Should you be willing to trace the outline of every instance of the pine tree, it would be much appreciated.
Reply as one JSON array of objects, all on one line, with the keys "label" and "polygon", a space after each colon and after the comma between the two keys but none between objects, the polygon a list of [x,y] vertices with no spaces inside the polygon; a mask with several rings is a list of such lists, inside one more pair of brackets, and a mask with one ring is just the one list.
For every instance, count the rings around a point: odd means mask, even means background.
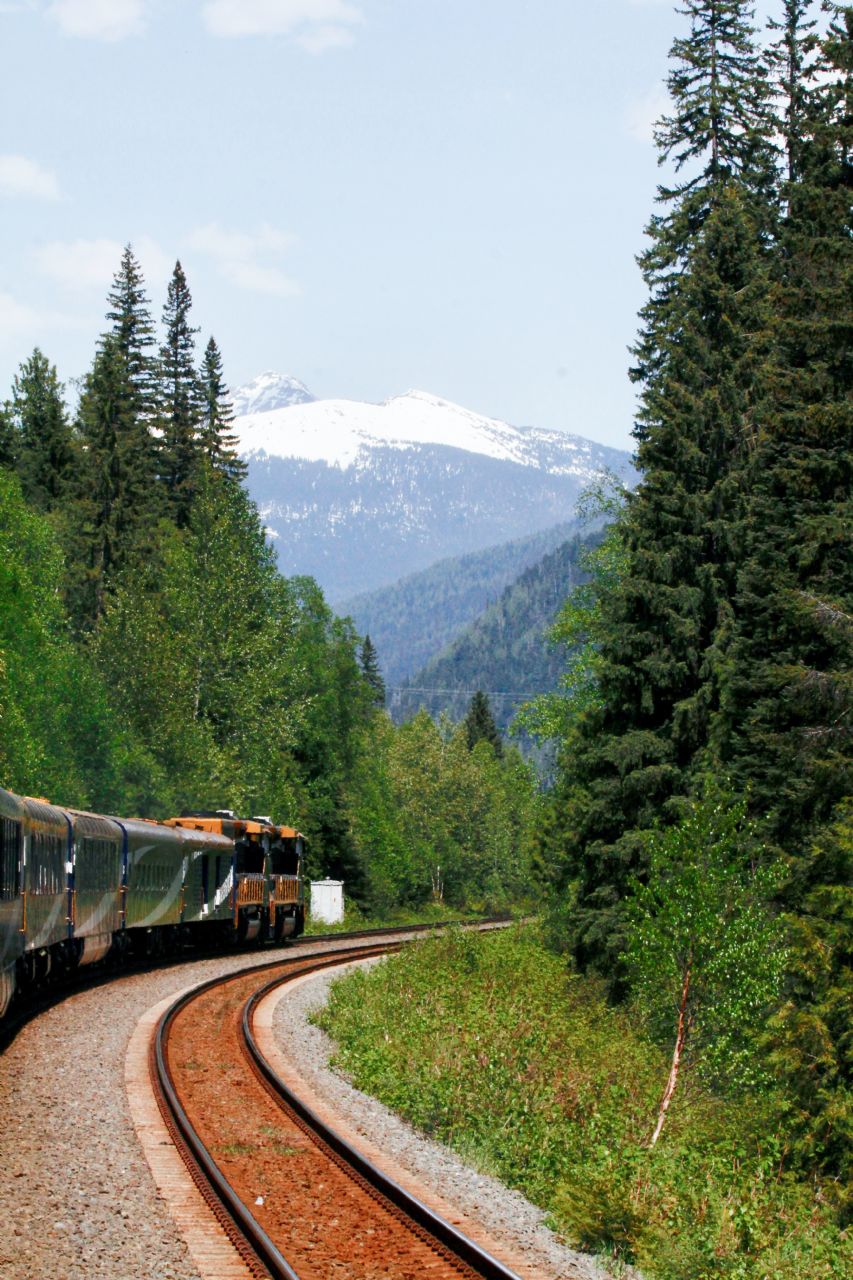
[{"label": "pine tree", "polygon": [[17,467],[24,495],[28,502],[43,511],[53,511],[60,505],[68,487],[74,460],[73,436],[63,400],[63,388],[58,379],[57,370],[37,347],[30,358],[22,364],[14,381],[12,401],[12,414],[16,432]]},{"label": "pine tree", "polygon": [[369,634],[366,634],[362,643],[359,656],[359,662],[364,679],[373,691],[373,702],[378,707],[385,707],[386,689],[379,665],[377,651],[370,638]]},{"label": "pine tree", "polygon": [[636,433],[642,483],[629,504],[624,526],[625,568],[619,583],[603,595],[598,705],[583,716],[563,755],[570,806],[563,841],[564,875],[579,884],[572,925],[574,951],[580,963],[597,965],[618,986],[624,938],[623,900],[632,876],[643,875],[647,854],[641,832],[662,818],[675,818],[705,752],[718,696],[719,666],[730,624],[738,555],[741,474],[760,416],[767,308],[767,240],[773,221],[773,154],[767,139],[767,84],[749,23],[750,5],[734,0],[687,0],[690,34],[673,45],[674,68],[668,82],[674,110],[656,131],[662,158],[691,174],[658,195],[668,211],[651,219],[651,246],[641,261],[650,293],[633,376],[644,388]]},{"label": "pine tree", "polygon": [[201,397],[201,416],[200,435],[201,447],[212,468],[231,480],[239,482],[244,481],[247,471],[247,466],[237,453],[238,440],[233,431],[234,412],[223,377],[221,355],[215,340],[211,335],[205,350],[200,375]]},{"label": "pine tree", "polygon": [[774,1023],[770,1047],[786,1092],[797,1158],[832,1175],[828,1189],[850,1208],[851,1139],[853,1135],[853,1058],[850,1031],[853,1008],[853,893],[851,886],[853,827],[848,798],[853,790],[853,560],[849,551],[853,522],[853,163],[853,6],[838,9],[819,54],[820,78],[803,100],[774,293],[773,360],[769,368],[767,408],[749,470],[749,498],[743,521],[744,560],[735,601],[736,621],[726,667],[716,737],[724,767],[750,797],[770,837],[786,852],[789,878],[781,893],[791,926],[786,997]]},{"label": "pine tree", "polygon": [[769,30],[779,33],[769,52],[769,62],[783,109],[777,113],[776,129],[784,141],[788,183],[800,177],[799,155],[802,143],[810,84],[813,80],[815,64],[811,57],[816,44],[815,29],[818,22],[809,16],[814,8],[813,0],[784,0],[782,22],[771,18],[768,23]]},{"label": "pine tree", "polygon": [[103,612],[107,593],[117,574],[132,562],[148,555],[160,506],[150,434],[144,418],[139,414],[137,395],[128,374],[127,356],[117,337],[104,334],[91,371],[86,380],[79,413],[79,433],[85,449],[85,461],[76,500],[78,554],[86,565],[85,579],[70,604],[80,627],[96,626]]},{"label": "pine tree", "polygon": [[853,266],[851,73],[853,69],[853,10],[848,8],[845,25],[836,24],[825,50],[822,85],[807,97],[799,130],[799,177],[786,188],[788,211],[782,230],[774,296],[773,357],[767,372],[767,399],[748,472],[748,499],[743,520],[744,556],[735,603],[736,617],[718,731],[718,748],[726,767],[742,785],[751,787],[755,808],[768,816],[770,836],[793,852],[830,817],[836,805],[853,787],[850,763],[853,644],[853,567],[848,536],[853,524],[853,321],[850,306]]},{"label": "pine tree", "polygon": [[9,469],[15,469],[17,458],[17,435],[13,418],[12,405],[8,402],[0,406],[0,468]]},{"label": "pine tree", "polygon": [[132,250],[132,246],[128,244],[123,251],[120,265],[108,296],[107,318],[112,324],[110,335],[114,341],[115,349],[124,362],[126,380],[128,384],[128,410],[151,426],[156,421],[157,401],[155,338],[141,267]]},{"label": "pine tree", "polygon": [[171,514],[180,527],[187,526],[197,483],[201,449],[199,438],[201,419],[201,401],[194,361],[195,334],[199,331],[188,323],[192,300],[182,265],[177,261],[169,286],[163,315],[166,337],[160,351],[159,376],[159,405],[162,435],[160,456],[161,475],[165,485]]},{"label": "pine tree", "polygon": [[464,722],[467,745],[470,751],[479,741],[486,741],[491,745],[497,757],[503,756],[503,744],[486,694],[478,690],[473,694]]}]

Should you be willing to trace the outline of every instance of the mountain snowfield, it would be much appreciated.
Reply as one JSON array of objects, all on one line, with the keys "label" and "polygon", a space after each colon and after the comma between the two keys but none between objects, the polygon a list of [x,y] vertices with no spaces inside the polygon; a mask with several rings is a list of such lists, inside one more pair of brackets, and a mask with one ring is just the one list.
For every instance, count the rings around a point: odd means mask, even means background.
[{"label": "mountain snowfield", "polygon": [[607,468],[631,483],[633,474],[628,454],[564,432],[509,425],[421,391],[410,391],[377,404],[346,400],[318,400],[295,378],[267,371],[234,394],[239,451],[249,464],[248,485],[274,542],[283,573],[315,576],[332,602],[385,585],[448,556],[462,555],[533,533],[570,519],[579,493]]},{"label": "mountain snowfield", "polygon": [[266,373],[238,393],[234,403],[241,406],[238,430],[241,454],[246,458],[259,455],[302,458],[347,468],[356,464],[362,451],[381,446],[439,445],[546,470],[551,474],[573,474],[590,478],[601,470],[600,447],[580,437],[530,427],[518,428],[474,412],[423,391],[413,390],[378,404],[346,400],[315,400],[299,381]]}]

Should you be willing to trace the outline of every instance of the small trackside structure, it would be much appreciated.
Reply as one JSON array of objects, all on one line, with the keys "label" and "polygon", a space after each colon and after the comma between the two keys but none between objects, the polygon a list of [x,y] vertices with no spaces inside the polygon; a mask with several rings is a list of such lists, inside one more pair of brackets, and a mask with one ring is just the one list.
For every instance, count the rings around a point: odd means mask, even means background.
[{"label": "small trackside structure", "polygon": [[344,919],[344,912],[343,881],[330,879],[324,879],[310,882],[310,912],[311,918],[329,924],[341,923]]}]

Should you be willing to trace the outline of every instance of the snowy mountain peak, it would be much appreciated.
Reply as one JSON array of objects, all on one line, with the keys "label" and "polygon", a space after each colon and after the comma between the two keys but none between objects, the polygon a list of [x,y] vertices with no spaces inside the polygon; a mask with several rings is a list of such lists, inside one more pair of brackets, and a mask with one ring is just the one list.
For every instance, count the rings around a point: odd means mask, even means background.
[{"label": "snowy mountain peak", "polygon": [[281,404],[282,386],[287,393],[296,381],[270,373],[259,376],[237,401],[244,410],[234,423],[241,455],[248,461],[248,486],[275,546],[282,572],[315,575],[331,599],[344,599],[395,580],[444,558],[498,545],[563,523],[570,517],[580,491],[607,467],[631,479],[629,455],[563,432],[510,425],[421,390],[410,390],[378,404],[346,399],[313,400],[299,383],[301,398]]},{"label": "snowy mountain peak", "polygon": [[280,374],[273,371],[267,371],[260,374],[247,384],[237,389],[232,395],[235,414],[241,416],[251,413],[266,412],[295,405],[313,402],[315,398],[304,384],[292,376]]}]

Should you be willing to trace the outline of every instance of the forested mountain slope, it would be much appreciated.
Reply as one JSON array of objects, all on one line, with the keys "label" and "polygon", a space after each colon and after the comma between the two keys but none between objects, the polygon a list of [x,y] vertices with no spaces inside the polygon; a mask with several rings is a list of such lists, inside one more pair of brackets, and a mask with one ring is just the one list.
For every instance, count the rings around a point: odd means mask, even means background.
[{"label": "forested mountain slope", "polygon": [[434,716],[445,710],[458,721],[465,713],[473,692],[479,689],[488,692],[497,726],[505,732],[520,703],[536,694],[553,690],[565,665],[565,653],[548,644],[546,635],[567,595],[587,577],[581,563],[584,548],[601,539],[601,533],[594,533],[583,538],[577,535],[564,542],[528,568],[456,638],[406,682],[404,689],[388,698],[393,717],[405,720],[421,705]]},{"label": "forested mountain slope", "polygon": [[545,531],[463,556],[444,559],[427,569],[407,577],[393,585],[343,601],[338,606],[339,614],[352,617],[358,633],[371,635],[387,687],[397,686],[433,659],[471,623],[522,573],[577,532],[577,522],[558,523]]}]

